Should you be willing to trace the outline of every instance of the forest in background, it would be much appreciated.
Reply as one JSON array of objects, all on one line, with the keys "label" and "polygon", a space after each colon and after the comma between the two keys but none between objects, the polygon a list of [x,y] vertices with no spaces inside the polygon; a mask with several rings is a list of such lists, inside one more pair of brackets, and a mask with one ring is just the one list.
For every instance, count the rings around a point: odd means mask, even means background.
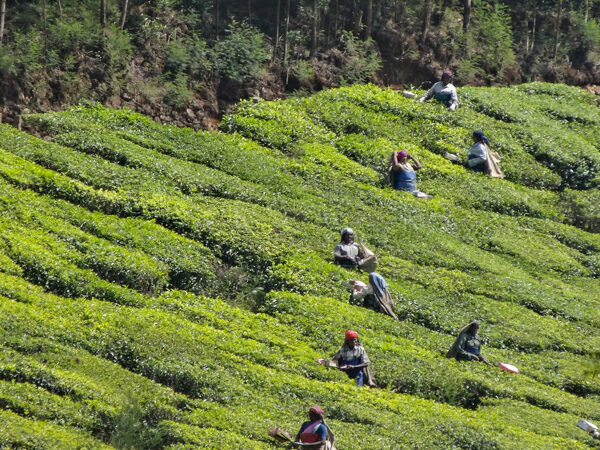
[{"label": "forest in background", "polygon": [[581,85],[600,84],[600,0],[491,1],[463,0],[152,0],[0,0],[0,100],[4,122],[16,122],[22,113],[44,111],[90,101],[117,107],[127,105],[160,121],[199,128],[214,128],[223,112],[240,98],[253,97],[272,99],[294,92],[308,92],[360,82],[425,87],[446,67],[454,71],[456,84],[492,85],[541,80]]}]

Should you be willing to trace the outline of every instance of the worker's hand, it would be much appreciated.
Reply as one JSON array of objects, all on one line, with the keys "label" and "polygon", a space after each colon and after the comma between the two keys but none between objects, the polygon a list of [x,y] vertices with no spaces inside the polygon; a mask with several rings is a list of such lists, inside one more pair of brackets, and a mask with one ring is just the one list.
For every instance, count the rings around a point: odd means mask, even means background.
[{"label": "worker's hand", "polygon": [[480,358],[481,358],[480,360],[488,365],[492,365],[491,364],[485,357],[481,356]]},{"label": "worker's hand", "polygon": [[344,366],[340,366],[339,369],[340,370],[345,371],[349,369],[351,367],[347,365],[342,365]]},{"label": "worker's hand", "polygon": [[449,109],[450,111],[454,111],[456,110],[458,105],[455,103],[451,105],[450,105]]},{"label": "worker's hand", "polygon": [[425,97],[420,97],[418,101],[422,103],[423,102],[425,101]]}]

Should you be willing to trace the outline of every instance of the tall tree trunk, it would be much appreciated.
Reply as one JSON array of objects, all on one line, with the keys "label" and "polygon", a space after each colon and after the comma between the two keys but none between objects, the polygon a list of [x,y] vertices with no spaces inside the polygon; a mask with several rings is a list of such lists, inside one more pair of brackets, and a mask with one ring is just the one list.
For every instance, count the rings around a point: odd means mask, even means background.
[{"label": "tall tree trunk", "polygon": [[218,42],[219,32],[219,25],[220,13],[219,0],[215,0],[215,38]]},{"label": "tall tree trunk", "polygon": [[44,33],[47,33],[47,9],[46,0],[43,0],[42,3],[42,12],[44,27]]},{"label": "tall tree trunk", "polygon": [[101,0],[100,3],[100,22],[103,28],[106,24],[106,0]]},{"label": "tall tree trunk", "polygon": [[468,32],[468,29],[470,20],[472,5],[472,0],[463,0],[463,28],[464,32]]},{"label": "tall tree trunk", "polygon": [[273,61],[276,59],[278,51],[280,35],[280,18],[281,4],[281,0],[277,0],[276,19],[276,24],[275,37],[273,49],[272,60]]},{"label": "tall tree trunk", "polygon": [[[534,6],[533,17],[532,31],[530,43],[530,47],[529,52],[533,51],[535,45],[537,29],[537,7],[538,6]],[[534,4],[535,5],[535,1]]]},{"label": "tall tree trunk", "polygon": [[284,32],[285,32],[284,47],[284,60],[283,58],[284,65],[287,63],[289,47],[289,30],[290,16],[291,0],[287,0],[286,11],[286,18]]},{"label": "tall tree trunk", "polygon": [[63,15],[63,11],[62,4],[61,0],[58,0],[59,14],[59,15],[62,21]]},{"label": "tall tree trunk", "polygon": [[3,39],[5,28],[6,8],[6,6],[7,0],[0,0],[2,1],[0,13],[0,45],[4,44],[3,43]]},{"label": "tall tree trunk", "polygon": [[372,27],[373,5],[373,0],[367,0],[366,5],[366,12],[365,23],[366,21],[365,38],[367,39],[371,37],[372,35]]},{"label": "tall tree trunk", "polygon": [[334,34],[334,38],[337,37],[339,29],[338,21],[339,15],[339,0],[335,0],[335,17]]},{"label": "tall tree trunk", "polygon": [[123,4],[122,14],[121,18],[120,27],[122,30],[124,29],[127,17],[128,4],[129,0],[123,0],[124,3]]},{"label": "tall tree trunk", "polygon": [[587,23],[589,18],[589,0],[585,0],[585,8],[584,19],[585,23]]},{"label": "tall tree trunk", "polygon": [[557,5],[556,20],[554,46],[554,50],[553,59],[556,60],[560,43],[560,27],[562,19],[562,8],[563,0],[558,0]]},{"label": "tall tree trunk", "polygon": [[353,12],[352,16],[354,21],[353,27],[353,31],[356,36],[360,35],[362,27],[362,20],[363,12],[360,6],[360,0],[353,0]]},{"label": "tall tree trunk", "polygon": [[312,23],[312,30],[311,34],[312,34],[311,38],[310,57],[314,57],[316,53],[318,42],[318,0],[313,0]]},{"label": "tall tree trunk", "polygon": [[434,4],[434,0],[426,0],[425,5],[425,12],[421,40],[421,44],[425,44],[429,31]]}]

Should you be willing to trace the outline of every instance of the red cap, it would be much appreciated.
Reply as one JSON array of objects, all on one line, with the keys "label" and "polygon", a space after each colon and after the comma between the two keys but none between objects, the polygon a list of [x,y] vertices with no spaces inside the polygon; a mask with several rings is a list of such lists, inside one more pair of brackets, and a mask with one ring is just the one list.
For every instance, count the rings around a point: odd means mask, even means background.
[{"label": "red cap", "polygon": [[353,338],[358,338],[358,334],[355,331],[349,330],[345,332],[345,340],[347,341]]},{"label": "red cap", "polygon": [[321,416],[324,415],[324,411],[318,406],[314,406],[310,408],[308,411]]}]

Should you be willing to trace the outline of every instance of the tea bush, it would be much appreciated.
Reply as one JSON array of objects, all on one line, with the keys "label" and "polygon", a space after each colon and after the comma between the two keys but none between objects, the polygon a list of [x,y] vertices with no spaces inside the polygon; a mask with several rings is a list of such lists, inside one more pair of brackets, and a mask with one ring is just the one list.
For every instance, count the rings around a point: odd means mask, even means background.
[{"label": "tea bush", "polygon": [[[434,103],[421,104],[372,85],[356,85],[277,102],[243,101],[223,121],[220,132],[201,132],[160,125],[129,110],[111,110],[96,104],[25,118],[27,126],[45,140],[0,126],[0,444],[13,447],[128,446],[141,441],[166,448],[278,448],[265,431],[275,424],[295,434],[309,406],[320,403],[336,433],[338,448],[584,448],[594,443],[573,425],[580,416],[598,422],[599,377],[582,375],[600,344],[598,307],[600,246],[594,220],[598,173],[598,111],[593,98],[577,88],[536,83],[508,88],[460,88],[461,107],[453,113]],[[350,279],[368,280],[366,274],[334,266],[332,251],[344,226],[354,227],[357,237],[378,255],[379,271],[388,281],[399,321],[352,303],[345,283]],[[380,389],[358,389],[344,374],[315,364],[318,357],[329,357],[339,348],[345,329],[356,329],[370,356]],[[506,180],[491,180],[444,159],[444,152],[456,153],[463,162],[473,129],[483,129],[503,158]],[[448,360],[444,356],[461,326],[474,318],[480,319],[484,353],[493,363],[510,362],[520,367],[520,375],[504,373],[497,368]],[[406,149],[423,163],[418,187],[434,196],[425,201],[387,187],[386,172],[392,150]]]}]

